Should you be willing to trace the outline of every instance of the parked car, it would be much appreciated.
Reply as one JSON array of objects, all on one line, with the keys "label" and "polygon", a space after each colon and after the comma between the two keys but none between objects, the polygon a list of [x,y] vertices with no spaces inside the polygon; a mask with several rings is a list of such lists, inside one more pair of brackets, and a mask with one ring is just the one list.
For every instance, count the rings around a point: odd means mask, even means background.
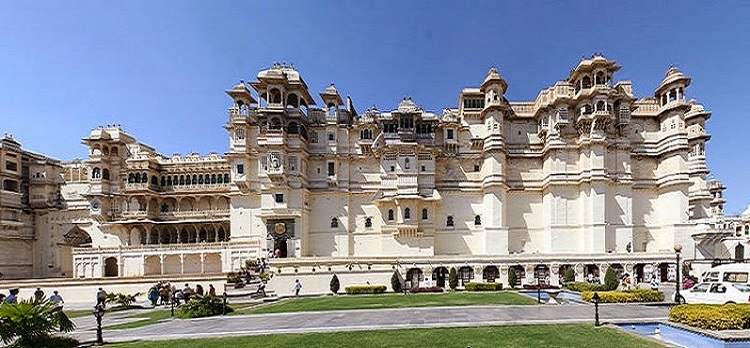
[{"label": "parked car", "polygon": [[703,282],[694,286],[690,289],[681,291],[679,302],[684,303],[724,304],[731,303],[750,303],[750,285],[742,283],[718,282]]},{"label": "parked car", "polygon": [[701,277],[701,281],[706,282],[722,282],[741,283],[750,284],[750,264],[742,263],[737,263],[733,264],[727,264],[714,267],[704,272]]}]

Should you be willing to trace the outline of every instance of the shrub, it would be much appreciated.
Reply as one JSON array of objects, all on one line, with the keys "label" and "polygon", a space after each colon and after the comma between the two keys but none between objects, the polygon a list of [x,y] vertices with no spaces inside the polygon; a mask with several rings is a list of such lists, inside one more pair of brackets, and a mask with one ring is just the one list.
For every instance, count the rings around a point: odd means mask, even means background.
[{"label": "shrub", "polygon": [[330,282],[329,287],[329,288],[333,294],[337,294],[340,289],[340,283],[338,278],[337,275],[334,274]]},{"label": "shrub", "polygon": [[546,289],[559,289],[559,287],[557,286],[551,285],[544,283],[543,283],[539,285],[537,284],[525,284],[523,285],[523,289],[530,290],[536,290],[537,288]]},{"label": "shrub", "polygon": [[346,286],[345,291],[348,295],[365,294],[380,294],[385,292],[387,288],[385,285],[366,285],[362,286]]},{"label": "shrub", "polygon": [[[664,300],[664,293],[656,290],[646,289],[634,289],[636,290],[624,291],[597,291],[600,298],[599,303],[620,303],[643,302],[660,302]],[[583,291],[581,296],[584,301],[591,302],[595,291]]]},{"label": "shrub", "polygon": [[9,344],[15,340],[14,347],[70,347],[76,345],[64,345],[73,342],[73,340],[58,339],[50,335],[54,331],[69,332],[75,329],[73,322],[54,304],[50,303],[46,298],[42,300],[23,300],[16,304],[7,304],[0,305],[0,339],[5,344]]},{"label": "shrub", "polygon": [[477,283],[472,282],[464,284],[465,290],[470,291],[499,291],[503,289],[503,287],[502,283]]},{"label": "shrub", "polygon": [[670,321],[684,324],[704,329],[715,330],[740,329],[750,329],[750,304],[732,304],[720,305],[698,304],[683,304],[671,308],[668,317]]},{"label": "shrub", "polygon": [[196,296],[191,298],[188,302],[181,307],[181,318],[195,318],[219,315],[232,312],[232,308],[228,306],[224,306],[223,300],[219,297],[201,296]]},{"label": "shrub", "polygon": [[412,287],[409,291],[411,293],[431,293],[442,292],[445,290],[442,288],[437,286],[429,287],[422,287],[414,286],[416,287]]},{"label": "shrub", "polygon": [[612,290],[616,290],[619,284],[619,281],[614,269],[610,266],[605,273],[604,282],[606,290],[610,291]]},{"label": "shrub", "polygon": [[456,269],[452,267],[449,272],[449,287],[454,290],[457,288],[458,284],[458,277]]},{"label": "shrub", "polygon": [[511,288],[515,288],[515,286],[518,280],[516,272],[514,268],[509,268],[508,273],[508,282],[511,287]]},{"label": "shrub", "polygon": [[606,291],[605,285],[599,284],[592,284],[585,282],[573,282],[567,283],[567,281],[563,287],[570,290],[579,292],[590,291]]},{"label": "shrub", "polygon": [[402,287],[400,278],[397,272],[394,272],[391,278],[391,285],[394,292],[400,292],[402,291]]},{"label": "shrub", "polygon": [[566,269],[564,273],[564,279],[565,283],[568,283],[575,282],[575,272],[572,267],[570,267]]},{"label": "shrub", "polygon": [[135,301],[136,303],[136,298],[141,295],[141,292],[130,295],[119,293],[107,293],[106,303],[113,304],[111,303],[117,304],[117,307],[121,307],[126,308],[130,307]]}]

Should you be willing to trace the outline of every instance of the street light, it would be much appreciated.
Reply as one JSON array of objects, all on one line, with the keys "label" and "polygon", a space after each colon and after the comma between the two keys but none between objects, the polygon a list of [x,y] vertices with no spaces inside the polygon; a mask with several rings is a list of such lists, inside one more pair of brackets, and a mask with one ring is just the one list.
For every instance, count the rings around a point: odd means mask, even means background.
[{"label": "street light", "polygon": [[681,304],[681,299],[680,290],[681,286],[680,271],[680,256],[682,248],[681,244],[676,244],[674,248],[676,255],[676,290],[675,301],[677,304]]},{"label": "street light", "polygon": [[222,295],[223,299],[222,315],[226,315],[227,303],[228,295],[225,290]]},{"label": "street light", "polygon": [[172,291],[171,294],[171,316],[174,317],[174,310],[176,299],[176,291]]},{"label": "street light", "polygon": [[595,306],[595,326],[600,326],[599,317],[599,313],[598,306],[600,298],[598,294],[598,292],[595,292],[592,298],[594,302]]},{"label": "street light", "polygon": [[103,305],[102,304],[98,304],[94,307],[93,314],[96,318],[97,324],[97,339],[96,344],[99,345],[103,345],[102,324],[102,319],[105,313],[105,310]]},{"label": "street light", "polygon": [[541,277],[537,278],[537,297],[538,303],[541,303]]}]

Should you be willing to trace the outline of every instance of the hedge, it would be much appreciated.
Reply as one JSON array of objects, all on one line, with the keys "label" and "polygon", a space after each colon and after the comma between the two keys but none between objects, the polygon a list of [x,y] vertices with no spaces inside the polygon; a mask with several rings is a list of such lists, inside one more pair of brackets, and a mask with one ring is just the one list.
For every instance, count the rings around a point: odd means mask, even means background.
[{"label": "hedge", "polygon": [[408,291],[411,293],[433,293],[442,292],[445,290],[441,287],[434,286],[432,287],[413,287]]},{"label": "hedge", "polygon": [[498,291],[503,289],[503,287],[502,283],[475,283],[473,282],[464,284],[465,291]]},{"label": "hedge", "polygon": [[606,286],[602,284],[593,284],[585,282],[573,282],[567,283],[567,281],[563,287],[573,291],[579,292],[590,291],[606,291]]},{"label": "hedge", "polygon": [[671,308],[668,317],[670,321],[704,329],[714,330],[743,329],[750,329],[750,304],[731,304],[721,305],[699,304],[683,304]]},{"label": "hedge", "polygon": [[365,294],[377,294],[384,293],[387,288],[385,285],[366,285],[362,286],[346,286],[345,291],[348,295]]},{"label": "hedge", "polygon": [[599,303],[620,303],[643,302],[660,302],[664,301],[664,293],[656,290],[646,289],[636,289],[628,291],[583,291],[581,296],[583,301],[592,302],[594,293],[598,293],[600,298]]}]

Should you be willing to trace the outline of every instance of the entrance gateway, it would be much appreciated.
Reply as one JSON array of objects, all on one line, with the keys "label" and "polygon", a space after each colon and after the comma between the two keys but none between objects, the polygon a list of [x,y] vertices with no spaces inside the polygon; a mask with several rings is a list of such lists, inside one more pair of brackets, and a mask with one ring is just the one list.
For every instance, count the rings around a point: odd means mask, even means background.
[{"label": "entrance gateway", "polygon": [[294,250],[288,246],[291,243],[294,236],[294,219],[282,220],[275,219],[267,221],[267,242],[268,250],[273,253],[274,257],[279,258],[285,258],[289,257],[289,249]]}]

